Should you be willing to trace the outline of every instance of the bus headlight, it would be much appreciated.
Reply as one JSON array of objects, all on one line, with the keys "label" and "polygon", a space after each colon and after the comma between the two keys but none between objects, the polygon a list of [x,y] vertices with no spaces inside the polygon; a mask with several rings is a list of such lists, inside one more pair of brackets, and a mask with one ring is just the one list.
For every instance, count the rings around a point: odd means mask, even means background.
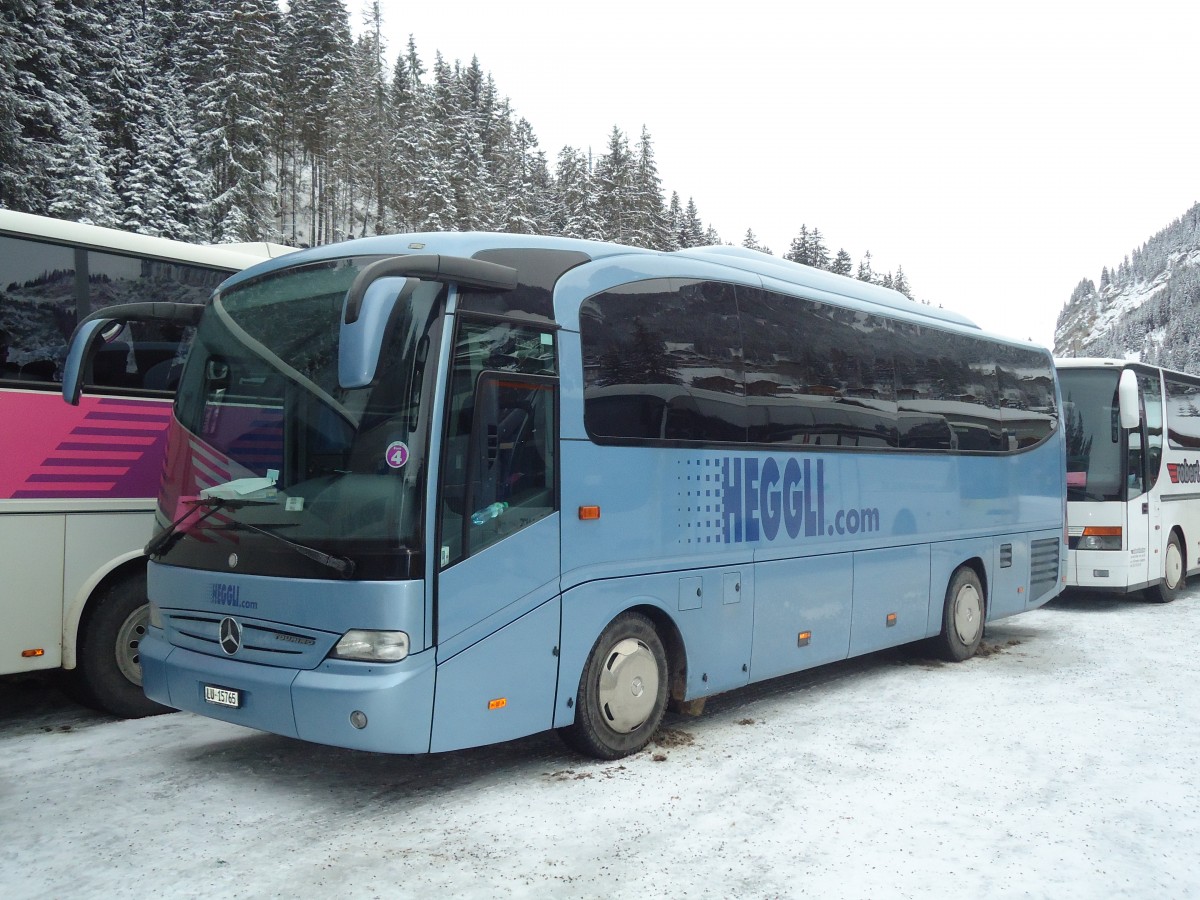
[{"label": "bus headlight", "polygon": [[341,638],[331,654],[332,658],[371,662],[397,662],[406,658],[409,650],[409,637],[405,632],[352,629]]},{"label": "bus headlight", "polygon": [[1102,527],[1091,526],[1085,527],[1076,549],[1083,550],[1105,550],[1118,551],[1122,549],[1122,529],[1118,527]]}]

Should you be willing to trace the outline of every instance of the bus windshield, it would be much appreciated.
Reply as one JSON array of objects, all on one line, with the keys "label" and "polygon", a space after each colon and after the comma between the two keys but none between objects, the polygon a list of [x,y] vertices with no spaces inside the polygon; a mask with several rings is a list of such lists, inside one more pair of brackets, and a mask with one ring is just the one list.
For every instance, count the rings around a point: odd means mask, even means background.
[{"label": "bus windshield", "polygon": [[1067,492],[1069,501],[1095,501],[1124,500],[1121,436],[1117,405],[1118,369],[1074,369],[1064,368],[1059,371],[1066,425],[1067,457]]},{"label": "bus windshield", "polygon": [[[320,559],[329,555],[349,563],[340,574],[358,579],[410,577],[421,568],[425,412],[423,373],[443,286],[425,282],[397,305],[385,337],[376,378],[367,388],[342,389],[338,377],[338,336],[344,298],[353,278],[374,258],[358,257],[291,268],[233,286],[215,297],[201,323],[177,394],[175,431],[169,443],[166,484],[159,511],[161,527],[179,519],[184,538],[167,544],[158,555],[176,565],[225,568],[231,551],[239,553],[238,572],[327,578],[336,576]],[[187,517],[188,508],[220,506],[219,515]]]}]

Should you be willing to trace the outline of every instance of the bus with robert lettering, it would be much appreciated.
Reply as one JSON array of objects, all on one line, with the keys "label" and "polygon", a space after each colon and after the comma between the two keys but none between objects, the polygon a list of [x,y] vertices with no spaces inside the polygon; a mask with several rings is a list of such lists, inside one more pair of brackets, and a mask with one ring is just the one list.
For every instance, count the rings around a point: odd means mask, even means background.
[{"label": "bus with robert lettering", "polygon": [[69,693],[84,702],[118,716],[137,716],[164,710],[142,692],[138,648],[146,617],[144,545],[151,532],[174,385],[182,366],[184,332],[175,326],[139,323],[121,331],[94,357],[85,375],[92,395],[74,409],[59,400],[65,347],[76,322],[111,305],[159,301],[200,305],[228,275],[289,248],[265,244],[204,246],[0,209],[0,602],[0,675],[62,668]]},{"label": "bus with robert lettering", "polygon": [[[719,246],[663,253],[600,242],[505,234],[427,234],[369,237],[254,266],[224,284],[204,310],[159,311],[198,328],[176,398],[149,570],[150,620],[141,655],[146,695],[161,703],[270,732],[338,746],[396,753],[451,751],[554,729],[583,754],[615,759],[645,747],[669,703],[695,714],[711,694],[883,648],[922,640],[953,661],[975,654],[986,623],[1037,607],[1058,594],[1063,553],[1065,456],[1053,362],[1044,349],[986,334],[958,314],[914,303],[896,292],[746,250]],[[109,310],[76,331],[63,393],[77,400],[74,373],[134,311]]]},{"label": "bus with robert lettering", "polygon": [[1067,456],[1068,550],[1067,587],[1124,594],[1143,592],[1148,599],[1166,602],[1174,599],[1185,585],[1187,576],[1200,570],[1200,377],[1124,360],[1080,358],[1056,360],[1063,398]]}]

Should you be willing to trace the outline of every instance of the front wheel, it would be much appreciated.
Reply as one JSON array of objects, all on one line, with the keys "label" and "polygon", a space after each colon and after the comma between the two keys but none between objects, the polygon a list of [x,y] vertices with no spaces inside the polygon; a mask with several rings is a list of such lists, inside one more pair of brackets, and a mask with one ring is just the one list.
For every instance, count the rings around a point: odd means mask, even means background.
[{"label": "front wheel", "polygon": [[977,573],[969,566],[961,566],[954,574],[947,589],[943,612],[941,633],[934,640],[934,648],[942,658],[951,661],[963,661],[974,655],[982,639],[986,609],[985,596]]},{"label": "front wheel", "polygon": [[140,659],[140,642],[146,631],[148,620],[145,573],[141,572],[113,582],[94,598],[95,607],[86,615],[79,637],[76,669],[68,674],[73,686],[71,693],[92,707],[122,718],[135,718],[171,711],[147,698],[143,692]]},{"label": "front wheel", "polygon": [[1186,583],[1185,564],[1181,545],[1177,532],[1170,535],[1164,555],[1164,561],[1163,580],[1157,585],[1147,591],[1150,599],[1165,603],[1173,601]]},{"label": "front wheel", "polygon": [[638,752],[645,747],[661,722],[666,707],[668,678],[667,657],[661,641],[651,622],[639,613],[627,612],[613,620],[596,641],[582,675],[576,699],[575,723],[558,731],[562,738],[576,750],[599,759],[612,760]]}]

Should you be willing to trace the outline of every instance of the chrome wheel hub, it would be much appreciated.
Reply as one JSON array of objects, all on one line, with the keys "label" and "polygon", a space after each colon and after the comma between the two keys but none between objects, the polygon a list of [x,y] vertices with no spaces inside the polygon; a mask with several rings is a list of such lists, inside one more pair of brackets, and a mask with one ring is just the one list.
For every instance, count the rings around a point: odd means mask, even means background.
[{"label": "chrome wheel hub", "polygon": [[619,733],[631,733],[647,720],[654,709],[659,687],[659,672],[654,656],[645,643],[632,638],[620,640],[609,652],[600,675],[598,697],[601,711],[608,726]]},{"label": "chrome wheel hub", "polygon": [[974,585],[966,584],[961,587],[955,598],[953,609],[953,625],[959,639],[965,646],[969,646],[977,639],[981,632],[983,621],[983,607],[981,595]]},{"label": "chrome wheel hub", "polygon": [[1164,563],[1164,576],[1167,586],[1171,590],[1177,589],[1181,581],[1183,567],[1182,560],[1182,555],[1176,543],[1172,542],[1167,545]]},{"label": "chrome wheel hub", "polygon": [[116,660],[120,671],[129,681],[138,686],[142,686],[142,674],[140,666],[140,641],[146,632],[148,620],[148,606],[143,605],[131,613],[118,630],[115,648]]}]

